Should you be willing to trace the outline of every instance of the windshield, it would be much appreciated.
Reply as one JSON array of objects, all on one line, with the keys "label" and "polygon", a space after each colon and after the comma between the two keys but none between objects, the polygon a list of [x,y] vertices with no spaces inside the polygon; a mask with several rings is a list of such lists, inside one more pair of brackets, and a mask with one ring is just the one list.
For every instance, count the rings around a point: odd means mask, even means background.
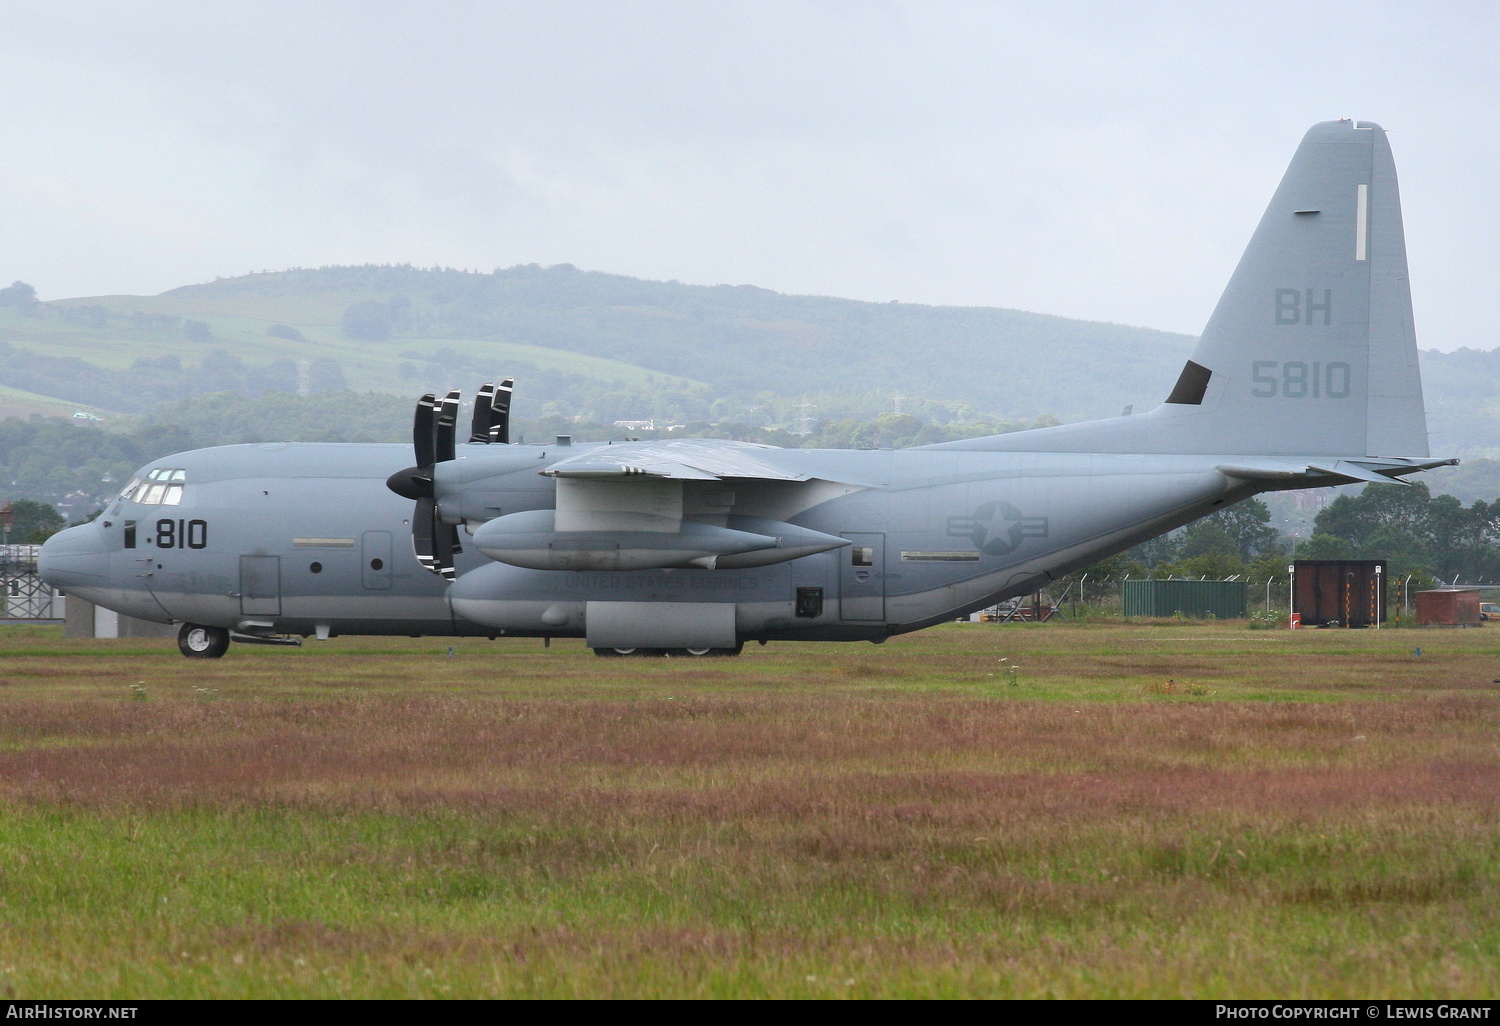
[{"label": "windshield", "polygon": [[155,468],[144,477],[132,477],[120,494],[121,499],[144,505],[178,505],[181,501],[186,475],[185,468]]}]

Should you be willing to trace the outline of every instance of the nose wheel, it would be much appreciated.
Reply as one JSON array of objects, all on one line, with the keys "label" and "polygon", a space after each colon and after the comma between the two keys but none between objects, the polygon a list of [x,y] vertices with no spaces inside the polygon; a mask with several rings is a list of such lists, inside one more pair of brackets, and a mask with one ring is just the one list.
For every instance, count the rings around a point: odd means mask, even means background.
[{"label": "nose wheel", "polygon": [[178,646],[182,655],[188,658],[213,659],[222,657],[228,650],[230,643],[229,631],[224,628],[210,627],[188,623],[184,623],[178,631]]}]

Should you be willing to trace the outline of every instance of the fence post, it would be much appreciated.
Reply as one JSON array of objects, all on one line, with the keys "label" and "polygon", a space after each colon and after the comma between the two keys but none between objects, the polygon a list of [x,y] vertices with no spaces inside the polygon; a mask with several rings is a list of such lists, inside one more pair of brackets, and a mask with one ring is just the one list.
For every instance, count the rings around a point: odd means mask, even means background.
[{"label": "fence post", "polygon": [[1288,564],[1288,570],[1289,580],[1288,584],[1289,610],[1289,624],[1295,609],[1295,564]]}]

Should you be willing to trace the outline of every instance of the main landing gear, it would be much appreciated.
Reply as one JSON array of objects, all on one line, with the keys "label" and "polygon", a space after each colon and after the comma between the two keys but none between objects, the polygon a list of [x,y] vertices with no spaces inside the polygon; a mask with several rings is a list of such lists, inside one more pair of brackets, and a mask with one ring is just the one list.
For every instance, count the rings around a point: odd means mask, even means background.
[{"label": "main landing gear", "polygon": [[228,629],[185,623],[179,629],[177,640],[180,652],[187,658],[214,659],[222,657],[228,650],[230,643],[230,633]]},{"label": "main landing gear", "polygon": [[731,648],[683,648],[671,649],[649,648],[594,648],[595,655],[602,657],[729,657],[741,655],[743,642]]}]

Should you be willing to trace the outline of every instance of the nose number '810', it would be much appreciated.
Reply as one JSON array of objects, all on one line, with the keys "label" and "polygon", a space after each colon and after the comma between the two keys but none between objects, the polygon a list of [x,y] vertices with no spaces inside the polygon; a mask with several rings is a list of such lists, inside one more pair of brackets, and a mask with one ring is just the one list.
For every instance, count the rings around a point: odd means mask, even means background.
[{"label": "nose number '810'", "polygon": [[1252,395],[1261,398],[1281,397],[1293,399],[1310,398],[1344,399],[1349,396],[1351,389],[1351,367],[1346,362],[1254,361],[1252,369]]},{"label": "nose number '810'", "polygon": [[162,549],[182,548],[203,549],[207,544],[207,526],[206,521],[198,519],[184,521],[164,518],[156,522],[155,546]]}]

